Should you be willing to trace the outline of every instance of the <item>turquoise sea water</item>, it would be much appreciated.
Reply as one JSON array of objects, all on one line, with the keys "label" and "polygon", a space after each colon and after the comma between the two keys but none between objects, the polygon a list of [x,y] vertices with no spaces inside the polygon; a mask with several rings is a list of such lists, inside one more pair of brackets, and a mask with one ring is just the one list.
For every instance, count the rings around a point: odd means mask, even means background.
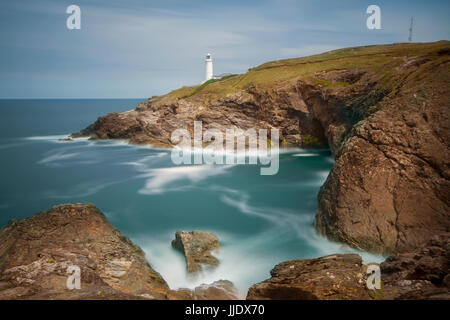
[{"label": "turquoise sea water", "polygon": [[[259,165],[211,166],[175,166],[171,161],[169,150],[127,145],[125,141],[105,141],[95,142],[80,138],[73,142],[61,142],[57,140],[87,126],[100,115],[115,111],[123,111],[133,108],[141,100],[0,100],[0,225],[4,225],[12,218],[23,218],[61,203],[92,202],[103,212],[114,225],[144,249],[151,264],[166,280],[172,288],[189,287],[222,279],[233,281],[244,297],[250,285],[268,278],[270,269],[279,262],[290,259],[313,257],[351,250],[341,245],[330,242],[316,234],[312,226],[317,204],[317,194],[334,163],[329,150],[291,150],[280,153],[280,170],[275,176],[261,176]],[[186,275],[183,256],[171,248],[170,242],[176,230],[190,231],[195,229],[214,232],[220,239],[223,248],[216,254],[221,262],[218,268],[193,277]],[[363,254],[367,261],[380,261],[379,257]]]}]

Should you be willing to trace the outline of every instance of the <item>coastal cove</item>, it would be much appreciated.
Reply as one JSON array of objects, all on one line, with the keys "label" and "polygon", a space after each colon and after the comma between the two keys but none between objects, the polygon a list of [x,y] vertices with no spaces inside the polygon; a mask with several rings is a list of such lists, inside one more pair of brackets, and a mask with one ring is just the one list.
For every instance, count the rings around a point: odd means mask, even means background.
[{"label": "coastal cove", "polygon": [[[352,249],[318,236],[312,224],[317,208],[317,195],[334,163],[331,153],[326,149],[289,149],[281,151],[279,174],[269,177],[260,177],[258,165],[213,166],[176,166],[171,163],[169,149],[129,145],[124,140],[96,141],[77,139],[71,142],[62,142],[61,139],[94,121],[99,115],[113,111],[125,111],[139,104],[139,100],[106,100],[0,100],[1,124],[0,157],[2,162],[1,171],[0,224],[5,225],[9,220],[27,217],[37,212],[61,203],[94,203],[106,216],[111,223],[143,249],[153,268],[162,275],[172,289],[183,287],[189,288],[223,279],[232,281],[243,298],[250,286],[269,277],[269,272],[275,265],[284,260],[319,257],[329,254],[357,252]],[[190,231],[195,229],[209,231],[217,235],[222,246],[217,255],[220,263],[217,268],[194,277],[187,275],[183,256],[169,245],[176,230]],[[382,257],[362,253],[365,262],[381,262]]]},{"label": "coastal cove", "polygon": [[318,195],[318,206],[314,224],[319,233],[355,248],[388,255],[414,250],[435,236],[450,231],[449,200],[449,107],[449,41],[438,41],[431,43],[400,43],[340,49],[312,56],[268,62],[239,75],[203,86],[183,87],[162,96],[153,97],[126,112],[106,114],[72,136],[99,140],[124,139],[135,145],[174,146],[170,133],[179,128],[193,129],[191,124],[201,120],[203,129],[225,132],[231,125],[243,130],[277,128],[280,146],[293,147],[329,146],[336,161]]}]

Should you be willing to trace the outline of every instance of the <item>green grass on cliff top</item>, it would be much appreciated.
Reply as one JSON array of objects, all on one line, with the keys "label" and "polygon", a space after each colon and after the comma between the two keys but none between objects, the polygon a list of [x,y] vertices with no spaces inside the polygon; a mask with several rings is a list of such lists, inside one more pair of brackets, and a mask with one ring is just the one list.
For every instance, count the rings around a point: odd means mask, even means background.
[{"label": "green grass on cliff top", "polygon": [[308,80],[330,86],[345,86],[347,83],[340,83],[328,84],[316,78],[315,72],[345,69],[362,69],[379,73],[388,80],[396,72],[395,67],[404,62],[403,57],[426,56],[431,57],[438,54],[440,50],[450,50],[450,41],[440,41],[431,43],[402,43],[387,45],[379,45],[356,47],[340,49],[306,57],[280,60],[268,62],[251,69],[247,73],[199,86],[182,87],[169,93],[164,97],[171,98],[200,99],[215,97],[222,97],[231,92],[246,89],[251,85],[262,87],[269,87],[276,83],[287,81],[296,78]]}]

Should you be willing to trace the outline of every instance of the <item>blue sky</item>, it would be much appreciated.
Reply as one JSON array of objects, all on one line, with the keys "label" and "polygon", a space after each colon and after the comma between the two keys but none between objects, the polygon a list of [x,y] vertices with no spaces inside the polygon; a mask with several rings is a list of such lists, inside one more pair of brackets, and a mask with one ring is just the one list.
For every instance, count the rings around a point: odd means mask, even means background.
[{"label": "blue sky", "polygon": [[[410,16],[415,17],[413,41],[424,42],[450,39],[450,1],[422,1],[284,0],[250,1],[238,0],[209,1],[171,0],[158,1],[146,0],[70,0],[39,1],[35,0],[5,1],[0,1],[0,98],[138,98],[161,94],[184,85],[198,84],[204,77],[204,55],[209,52],[213,53],[215,73],[243,73],[249,68],[271,60],[308,55],[344,47],[407,41]],[[66,25],[66,9],[71,3],[81,7],[81,30],[67,30]],[[368,30],[366,26],[366,9],[371,3],[381,7],[381,30]]]}]

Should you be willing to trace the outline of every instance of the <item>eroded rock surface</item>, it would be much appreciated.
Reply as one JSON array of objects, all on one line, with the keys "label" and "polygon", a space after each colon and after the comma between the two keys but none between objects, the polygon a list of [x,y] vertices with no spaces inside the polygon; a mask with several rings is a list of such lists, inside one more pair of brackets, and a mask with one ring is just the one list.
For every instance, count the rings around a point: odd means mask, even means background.
[{"label": "eroded rock surface", "polygon": [[238,291],[232,282],[227,280],[219,280],[209,284],[202,284],[196,287],[192,290],[188,289],[180,289],[177,291],[181,299],[188,300],[240,300]]},{"label": "eroded rock surface", "polygon": [[[148,263],[142,250],[109,223],[104,215],[93,204],[66,204],[56,206],[49,210],[43,211],[29,218],[11,221],[0,230],[0,300],[11,299],[178,299],[200,300],[223,299],[238,299],[238,291],[230,281],[221,280],[208,284],[203,284],[193,289],[185,289],[171,290],[161,276]],[[80,289],[68,290],[67,281],[70,275],[67,270],[74,265],[80,269]],[[194,237],[197,242],[200,238],[200,247],[206,245],[210,248],[217,248],[216,237],[208,233],[195,232]]]},{"label": "eroded rock surface", "polygon": [[327,299],[370,299],[362,270],[362,260],[360,256],[355,254],[337,254],[318,258],[286,261],[279,264],[271,271],[271,278],[262,282],[252,286],[248,292],[247,299],[254,300],[266,299],[283,300],[304,300]]},{"label": "eroded rock surface", "polygon": [[385,299],[443,299],[450,300],[450,233],[432,237],[427,243],[411,252],[397,254],[386,259],[381,265],[382,278],[384,283]]},{"label": "eroded rock surface", "polygon": [[408,75],[404,83],[395,94],[385,98],[379,105],[380,110],[355,125],[337,154],[335,164],[319,195],[319,205],[315,223],[318,230],[332,239],[348,243],[358,248],[383,253],[404,252],[415,248],[437,234],[450,231],[450,65],[448,58],[441,61],[431,61],[420,66],[408,67]]},{"label": "eroded rock surface", "polygon": [[204,266],[209,267],[217,266],[219,262],[217,258],[213,256],[211,252],[218,249],[220,246],[218,238],[213,234],[209,232],[195,230],[190,232],[176,231],[175,238],[172,242],[172,246],[183,253],[185,255],[187,268],[188,272],[193,273],[200,271]]},{"label": "eroded rock surface", "polygon": [[[13,220],[0,230],[0,299],[154,299],[167,299],[169,288],[161,276],[148,264],[143,251],[109,223],[105,217],[93,204],[68,204],[56,206],[49,210],[41,212],[27,219]],[[68,276],[67,269],[71,265],[79,266],[81,273],[81,289],[68,290],[66,284]]]},{"label": "eroded rock surface", "polygon": [[367,286],[368,266],[361,263],[361,256],[354,254],[339,254],[313,259],[305,259],[282,262],[271,271],[271,278],[260,283],[253,285],[248,292],[247,299],[342,299],[346,300],[385,299],[450,299],[450,233],[434,237],[425,244],[413,251],[388,257],[384,262],[380,264],[381,275],[380,289],[369,290]]}]

